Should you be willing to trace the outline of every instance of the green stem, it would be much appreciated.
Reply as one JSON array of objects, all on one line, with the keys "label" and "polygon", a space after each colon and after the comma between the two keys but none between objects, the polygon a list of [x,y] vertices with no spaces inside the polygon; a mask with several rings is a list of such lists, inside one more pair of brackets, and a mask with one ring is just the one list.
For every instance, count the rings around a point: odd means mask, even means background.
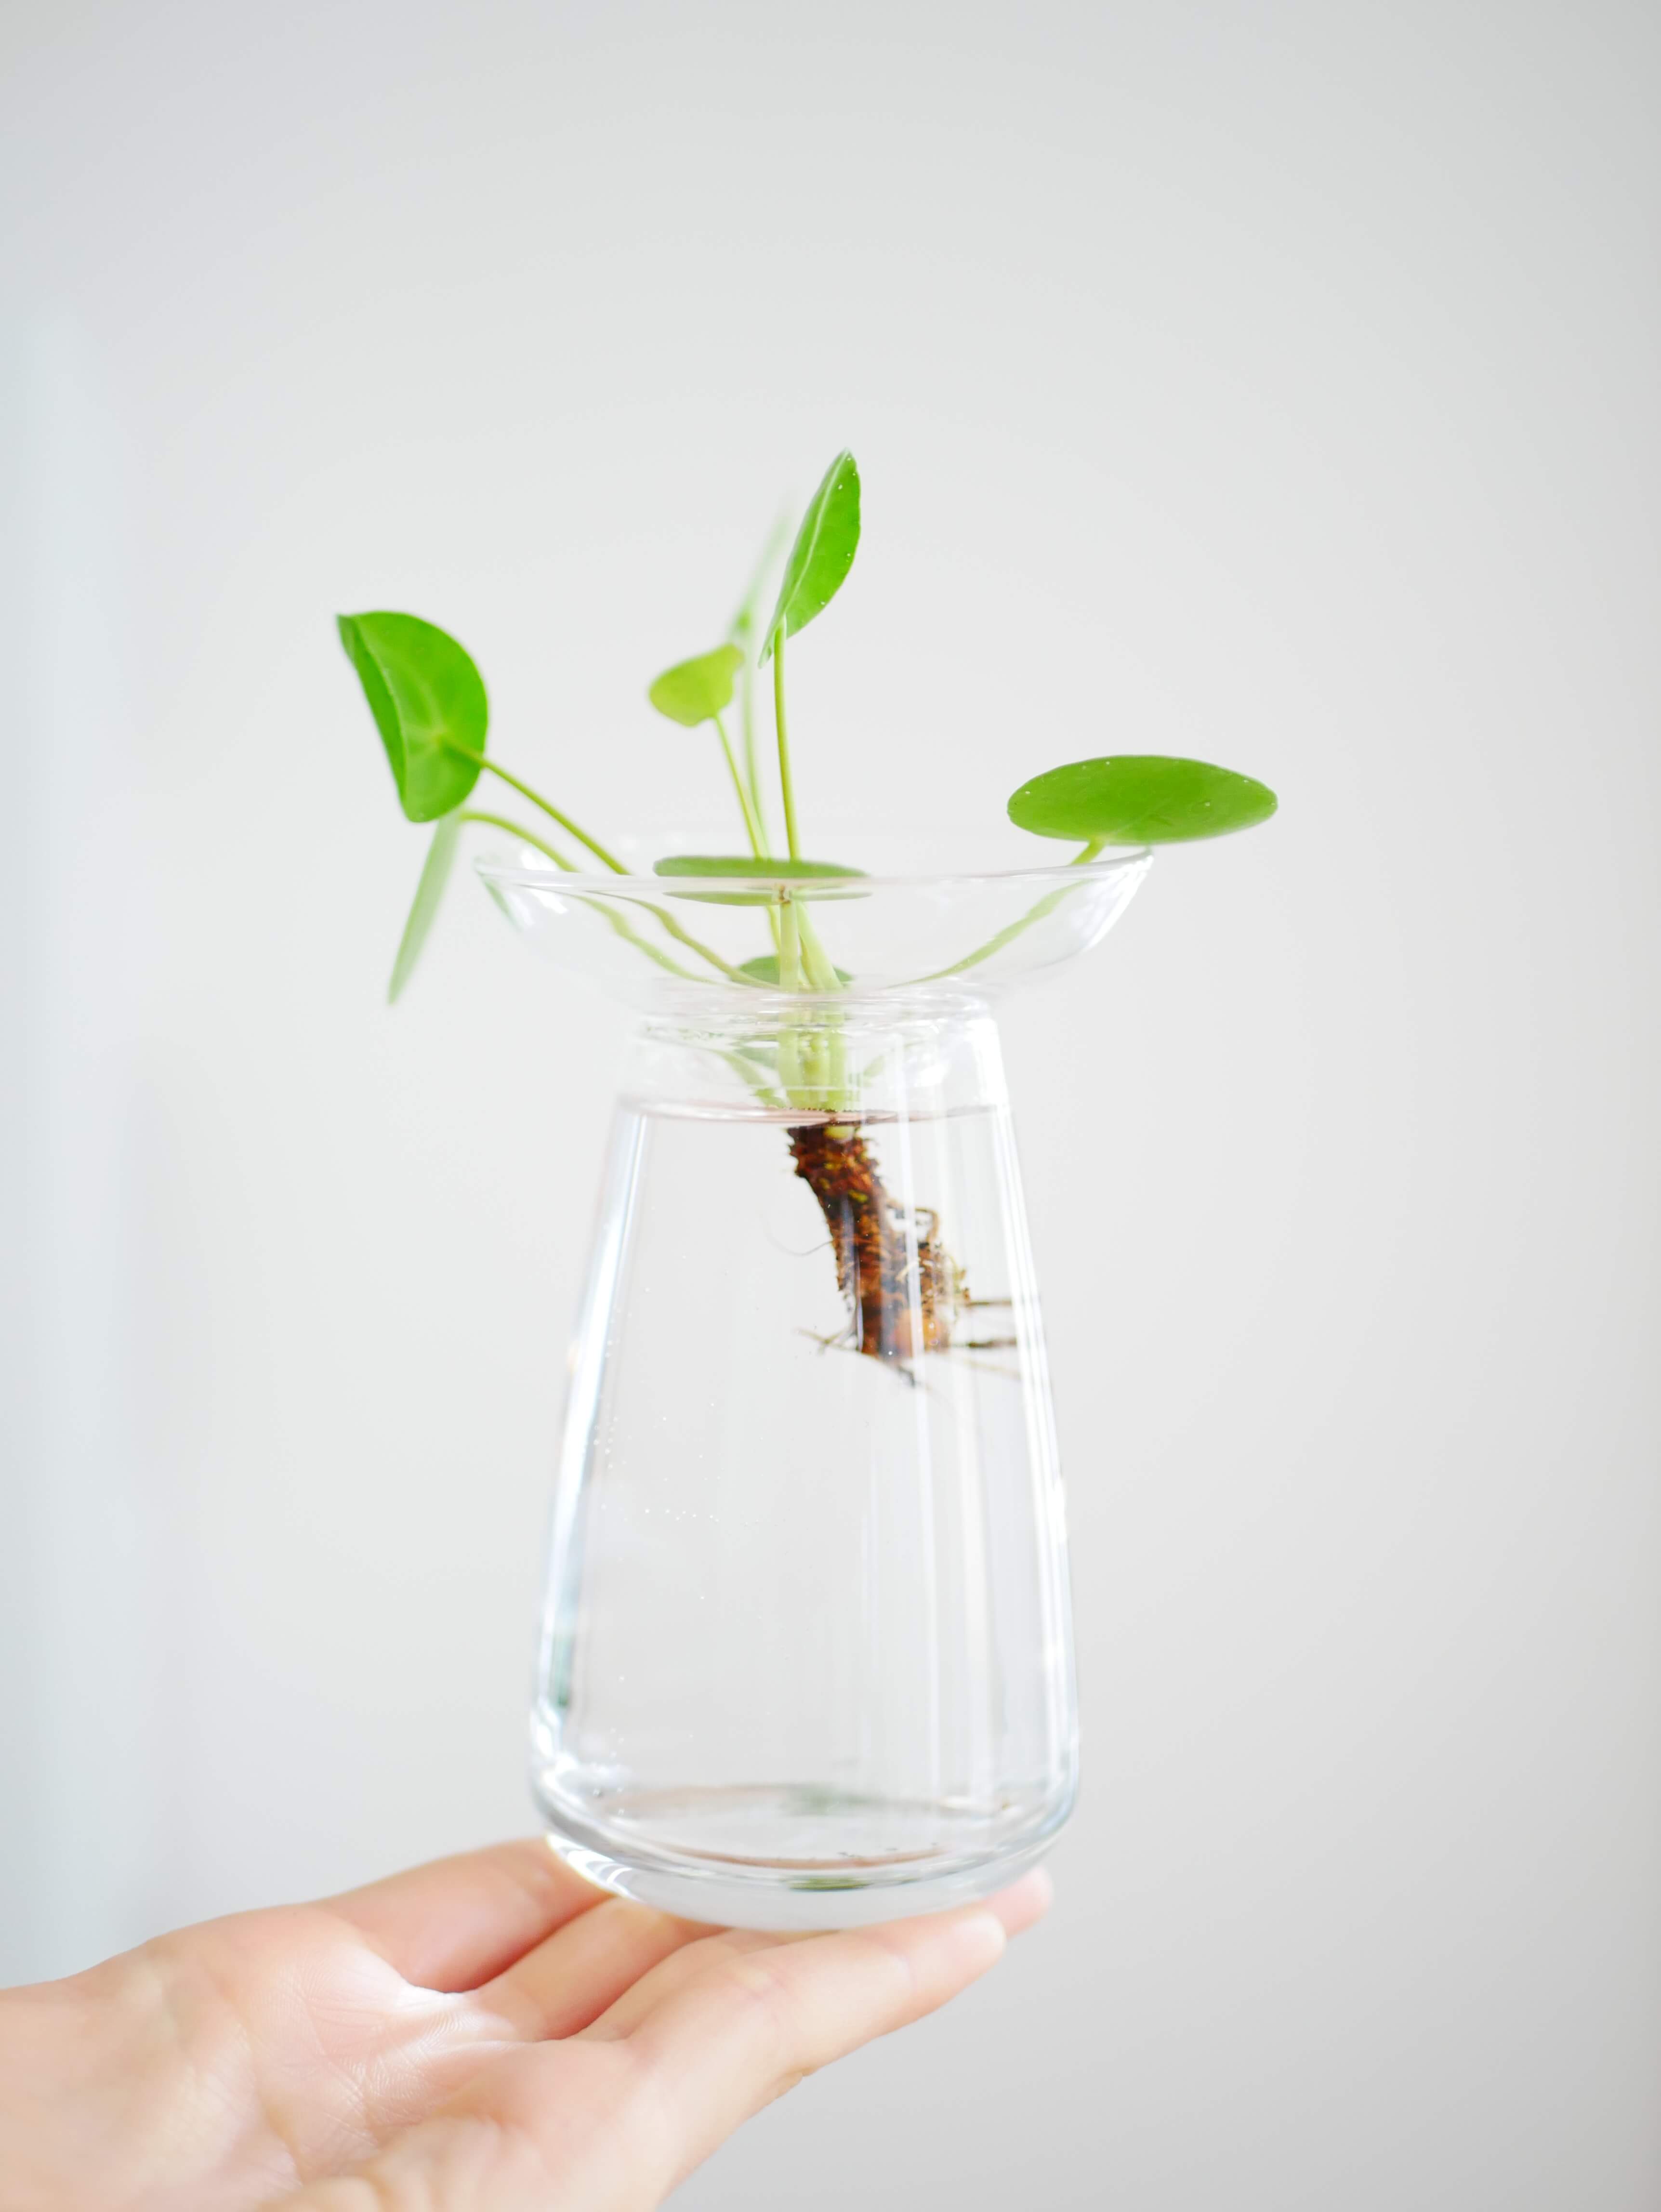
[{"label": "green stem", "polygon": [[739,641],[745,652],[741,679],[740,704],[742,741],[745,782],[753,817],[761,841],[761,850],[766,850],[768,833],[757,751],[754,710],[754,664],[750,652],[747,630]]},{"label": "green stem", "polygon": [[784,630],[782,624],[773,641],[775,713],[779,768],[788,855],[793,860],[801,858],[795,812],[784,701]]},{"label": "green stem", "polygon": [[747,1064],[744,1055],[738,1052],[722,1052],[720,1055],[736,1073],[761,1103],[773,1109],[782,1109],[789,1102],[777,1091],[758,1080],[754,1072]]},{"label": "green stem", "polygon": [[1023,917],[995,933],[992,939],[962,959],[920,980],[923,981],[940,980],[964,972],[987,960],[1023,934],[1033,924],[1050,914],[1075,888],[1069,884],[1045,896]]},{"label": "green stem", "polygon": [[[720,714],[712,716],[742,811],[753,856],[757,859],[768,858],[765,828],[739,774]],[[770,904],[766,911],[776,956],[780,952],[780,936],[776,914]],[[751,765],[753,771],[753,751],[751,748]]]},{"label": "green stem", "polygon": [[721,717],[718,713],[712,717],[719,738],[726,763],[738,799],[753,856],[758,860],[766,857],[764,836],[754,812],[751,799],[739,772]]},{"label": "green stem", "polygon": [[[756,979],[742,973],[687,931],[672,916],[648,900],[633,902],[644,907],[675,939],[697,954],[727,978],[753,989]],[[630,872],[621,863],[556,808],[511,774],[486,760],[482,763],[545,811],[620,876]],[[569,862],[504,817],[480,815],[477,818],[488,820],[526,838],[568,872],[576,872]],[[661,964],[683,975],[685,971],[647,945],[624,921],[622,932]],[[477,761],[479,757],[452,744],[449,749]]]},{"label": "green stem", "polygon": [[[604,893],[587,902],[615,933],[663,969],[683,980],[696,982],[698,979],[672,957],[641,936],[626,917],[616,912]],[[542,854],[563,872],[579,872],[575,863],[533,832],[509,818],[484,810],[467,808],[457,814],[457,822],[497,828]],[[672,918],[654,907],[648,907],[663,926],[733,980],[754,988],[756,980],[729,966],[707,947],[684,932]],[[764,1083],[739,1053],[721,1053],[760,1103],[776,1109],[788,1103],[785,1096]],[[842,1083],[839,1038],[831,1046],[833,1087]],[[795,971],[795,930],[791,928],[793,980],[788,988],[799,988],[799,973]],[[794,902],[791,909],[793,923],[796,918]],[[813,1103],[799,1097],[797,1103]]]},{"label": "green stem", "polygon": [[729,630],[729,637],[743,652],[741,685],[741,725],[745,780],[764,851],[770,837],[757,750],[754,711],[754,681],[756,668],[753,650],[757,604],[788,538],[792,518],[787,510],[776,519],[747,587],[746,593]]},{"label": "green stem", "polygon": [[496,827],[509,833],[541,853],[565,872],[576,872],[575,864],[536,835],[507,817],[486,811],[467,809],[457,816],[458,822],[472,823]]},{"label": "green stem", "polygon": [[601,901],[596,908],[614,932],[666,971],[676,976],[697,984],[703,981],[661,949],[652,944],[637,932],[625,916],[616,914]]},{"label": "green stem", "polygon": [[[1074,886],[1068,884],[1045,896],[1025,915],[996,933],[991,939],[956,963],[922,979],[926,981],[943,979],[976,967],[1016,939],[1033,924],[1056,909],[1071,893]],[[1094,860],[1109,841],[1100,837],[1091,841],[1066,865],[1080,866]]]},{"label": "green stem", "polygon": [[799,913],[798,924],[803,966],[810,987],[816,991],[829,994],[839,991],[842,988],[834,966],[825,953],[804,905]]},{"label": "green stem", "polygon": [[[801,987],[796,908],[788,892],[780,894],[779,934],[780,983],[786,992],[797,992]],[[788,1097],[799,1103],[802,1074],[800,1043],[794,1021],[787,1021],[779,1036],[779,1071]]]},{"label": "green stem", "polygon": [[498,777],[557,823],[616,874],[628,874],[625,866],[569,817],[528,785],[493,761],[447,738],[443,740],[444,748],[460,758],[469,760]]},{"label": "green stem", "polygon": [[[783,658],[784,631],[782,626],[773,640],[775,710],[781,785],[789,858],[800,860],[800,854],[785,708]],[[825,955],[805,910],[798,915],[793,902],[789,906],[791,942],[799,949],[801,967],[806,970],[809,988],[830,994],[839,988],[835,969]],[[786,988],[800,988],[799,982],[789,982]]]},{"label": "green stem", "polygon": [[[758,988],[756,978],[728,963],[711,948],[684,929],[672,915],[649,899],[630,897],[624,895],[626,903],[636,905],[651,914],[672,937],[700,957],[725,976],[748,989]],[[599,893],[596,896],[605,897],[611,894]]]},{"label": "green stem", "polygon": [[[616,933],[667,972],[686,981],[697,982],[702,979],[639,934],[626,917],[618,914],[601,900],[591,906]],[[579,873],[575,863],[542,839],[512,819],[481,810],[465,809],[457,816],[458,821],[499,828],[539,851],[564,872]]]},{"label": "green stem", "polygon": [[[839,1109],[843,1103],[846,1083],[846,1055],[838,1012],[816,1013],[803,1023],[792,1015],[785,1022],[779,1038],[779,1071],[791,1104],[806,1109]],[[781,890],[776,909],[780,951],[780,982],[785,992],[811,991],[829,996],[841,988],[836,972],[821,948],[805,907],[787,890]]]}]

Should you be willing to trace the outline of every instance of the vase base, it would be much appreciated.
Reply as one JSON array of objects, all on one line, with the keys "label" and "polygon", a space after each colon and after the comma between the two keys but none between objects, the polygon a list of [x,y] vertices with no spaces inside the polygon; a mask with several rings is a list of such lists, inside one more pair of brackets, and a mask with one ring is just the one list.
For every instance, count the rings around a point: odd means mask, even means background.
[{"label": "vase base", "polygon": [[[1045,1855],[1071,1808],[1070,1798],[1007,1819],[922,1822],[920,1808],[905,1808],[900,1826],[915,1832],[896,1833],[893,1808],[880,1841],[873,1832],[870,1808],[860,1807],[863,1832],[858,1849],[805,1850],[800,1818],[788,1845],[779,1826],[782,1808],[800,1803],[798,1792],[708,1792],[726,1803],[721,1849],[705,1838],[620,1835],[611,1821],[600,1826],[565,1803],[542,1803],[551,1847],[573,1869],[602,1887],[662,1911],[705,1923],[785,1933],[861,1926],[970,1905],[1012,1883]],[[766,1838],[733,1834],[733,1798]],[[851,1807],[841,1810],[840,1832],[845,1840]],[[832,1809],[821,1800],[821,1819]]]}]

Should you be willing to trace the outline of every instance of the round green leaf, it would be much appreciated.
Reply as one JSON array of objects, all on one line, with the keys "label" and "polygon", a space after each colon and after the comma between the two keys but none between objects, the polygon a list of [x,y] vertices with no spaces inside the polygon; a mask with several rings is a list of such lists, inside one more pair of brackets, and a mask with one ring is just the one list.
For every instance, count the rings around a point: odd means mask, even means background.
[{"label": "round green leaf", "polygon": [[765,662],[777,636],[798,632],[818,615],[839,590],[851,568],[861,534],[860,480],[854,456],[846,449],[833,460],[807,508],[788,559],[776,604],[760,659]]},{"label": "round green leaf", "polygon": [[1187,842],[1246,829],[1262,822],[1276,811],[1277,798],[1266,786],[1244,775],[1196,761],[1154,756],[1119,756],[1080,762],[1054,769],[1024,784],[1009,799],[1007,812],[1017,826],[1046,837],[1127,846]]},{"label": "round green leaf", "polygon": [[648,694],[650,703],[661,714],[685,727],[696,727],[711,720],[732,702],[736,675],[745,659],[740,647],[730,643],[671,667],[653,682]]},{"label": "round green leaf", "polygon": [[[729,856],[671,855],[654,863],[655,874],[671,878],[733,878],[775,884],[779,882],[858,878],[863,872],[840,865],[800,860]],[[775,894],[770,888],[754,891],[684,891],[675,895],[704,902],[740,906],[766,906],[774,903]]]},{"label": "round green leaf", "polygon": [[715,877],[753,879],[780,880],[859,877],[865,872],[841,865],[803,860],[759,858],[750,856],[670,855],[654,863],[654,873],[663,877]]},{"label": "round green leaf", "polygon": [[413,822],[435,821],[464,802],[478,781],[486,743],[489,699],[475,663],[456,640],[430,623],[405,613],[378,611],[337,618],[342,642],[359,676],[386,751],[405,813]]}]

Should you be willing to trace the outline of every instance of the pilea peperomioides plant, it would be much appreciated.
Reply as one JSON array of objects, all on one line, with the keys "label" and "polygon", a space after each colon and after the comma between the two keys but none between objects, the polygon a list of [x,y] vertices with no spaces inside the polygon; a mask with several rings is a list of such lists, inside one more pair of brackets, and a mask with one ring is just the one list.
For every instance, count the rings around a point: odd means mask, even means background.
[{"label": "pilea peperomioides plant", "polygon": [[[683,729],[711,731],[747,848],[732,854],[672,854],[654,863],[678,901],[757,907],[769,936],[751,958],[730,962],[652,897],[639,900],[640,924],[612,910],[603,918],[642,957],[675,977],[790,996],[813,1012],[782,1024],[776,1067],[739,1066],[747,1084],[764,1103],[800,1111],[788,1133],[794,1170],[811,1188],[828,1224],[853,1347],[871,1357],[900,1363],[951,1345],[952,1316],[971,1299],[935,1225],[905,1218],[890,1200],[845,1078],[835,1005],[859,980],[831,963],[813,927],[810,898],[792,895],[791,886],[860,876],[859,869],[803,854],[786,709],[786,644],[828,607],[849,574],[861,537],[861,482],[851,452],[834,459],[809,503],[785,558],[772,613],[762,628],[755,614],[778,549],[770,544],[725,641],[662,672],[647,691],[652,707]],[[409,613],[378,611],[338,617],[338,627],[380,732],[405,817],[435,829],[393,965],[388,996],[395,1001],[410,981],[440,905],[464,827],[477,823],[507,833],[567,873],[630,874],[624,861],[558,804],[489,756],[487,689],[468,653],[447,632]],[[1118,753],[1059,766],[1022,784],[1007,802],[1008,818],[1027,832],[1076,844],[1072,864],[1086,866],[1105,849],[1188,842],[1251,827],[1275,811],[1275,794],[1250,777],[1194,760]],[[755,691],[770,678],[783,851],[773,840],[756,726]],[[1067,896],[1066,884],[1044,895],[1026,915],[927,982],[970,971]],[[512,814],[473,804],[482,776],[504,786]],[[739,746],[727,728],[736,708]]]}]

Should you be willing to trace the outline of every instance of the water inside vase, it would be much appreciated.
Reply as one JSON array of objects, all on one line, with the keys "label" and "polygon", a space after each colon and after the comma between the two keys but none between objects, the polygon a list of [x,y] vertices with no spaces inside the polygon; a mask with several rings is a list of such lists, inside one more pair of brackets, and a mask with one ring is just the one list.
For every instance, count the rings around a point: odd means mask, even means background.
[{"label": "water inside vase", "polygon": [[600,1878],[675,1910],[766,1925],[812,1924],[776,1895],[946,1884],[894,1911],[982,1890],[1064,1819],[1073,1788],[1073,1713],[1062,1516],[1041,1330],[1007,1110],[998,1103],[922,1114],[864,1113],[839,1121],[800,1111],[624,1102],[618,1116],[589,1294],[575,1345],[533,1725],[535,1790],[558,1840]]}]

